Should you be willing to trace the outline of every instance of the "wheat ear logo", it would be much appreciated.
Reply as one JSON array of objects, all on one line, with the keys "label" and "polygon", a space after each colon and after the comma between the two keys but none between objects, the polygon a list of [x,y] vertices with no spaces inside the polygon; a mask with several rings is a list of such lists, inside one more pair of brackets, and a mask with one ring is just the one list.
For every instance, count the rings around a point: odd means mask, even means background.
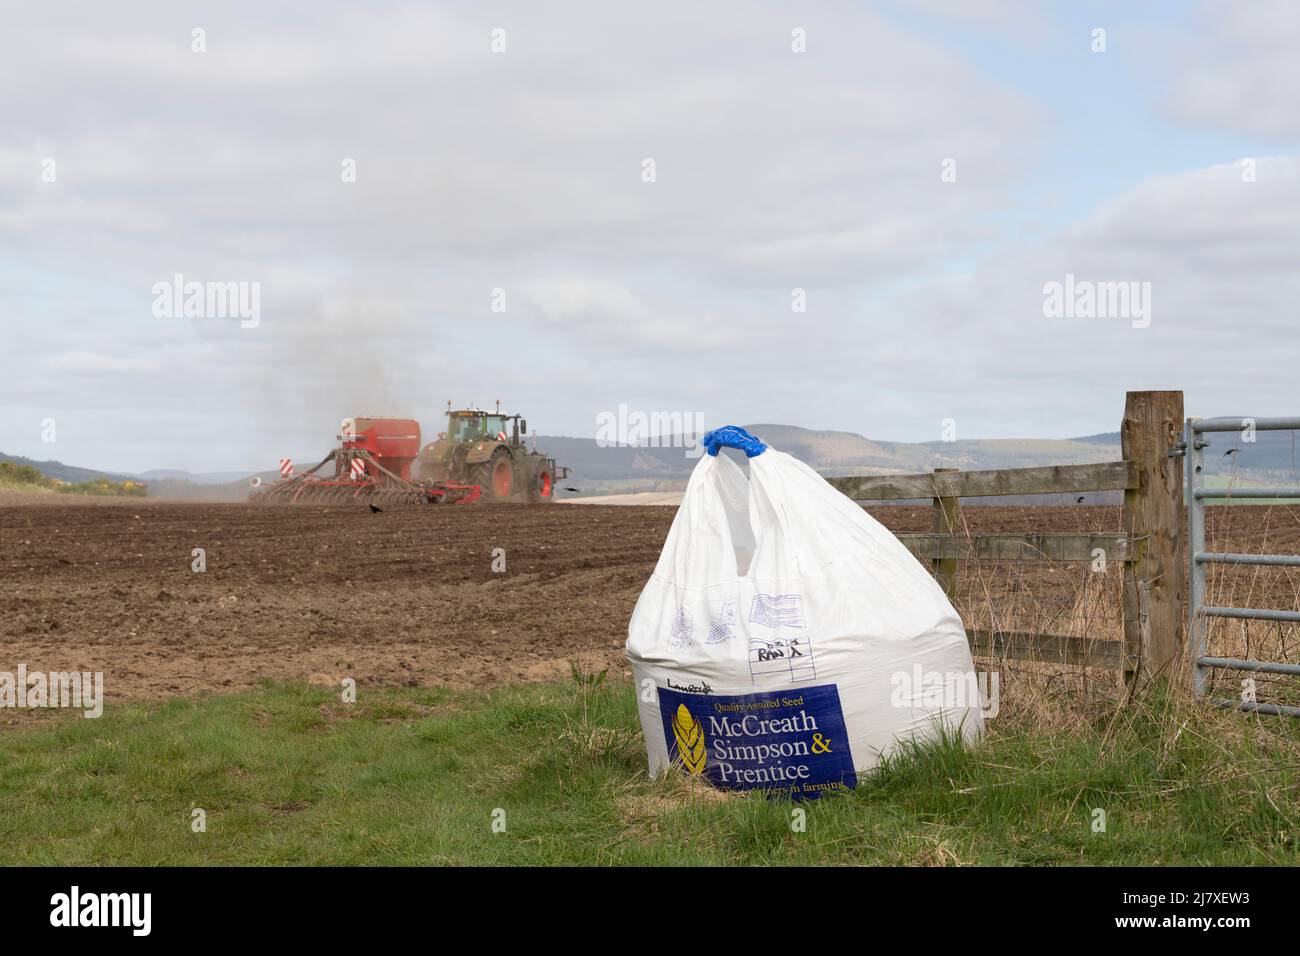
[{"label": "wheat ear logo", "polygon": [[672,722],[672,726],[677,745],[679,759],[690,774],[697,775],[703,771],[706,763],[706,752],[703,728],[692,716],[684,704],[680,704]]}]

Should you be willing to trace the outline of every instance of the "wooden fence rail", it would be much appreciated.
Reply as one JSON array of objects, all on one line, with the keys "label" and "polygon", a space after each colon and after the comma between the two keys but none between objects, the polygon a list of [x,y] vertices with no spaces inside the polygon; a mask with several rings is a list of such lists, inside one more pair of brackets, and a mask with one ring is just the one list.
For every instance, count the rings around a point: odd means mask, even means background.
[{"label": "wooden fence rail", "polygon": [[974,656],[993,659],[1014,659],[1120,670],[1128,670],[1133,664],[1124,642],[1111,640],[1094,640],[1084,637],[1026,632],[1014,632],[967,629],[967,634]]},{"label": "wooden fence rail", "polygon": [[1126,535],[1114,533],[979,533],[970,535],[941,533],[904,533],[896,536],[919,558],[925,560],[945,559],[1001,561],[1018,561],[1093,562],[1100,556],[1107,561],[1128,561],[1131,540]]},{"label": "wooden fence rail", "polygon": [[976,471],[938,471],[926,474],[842,477],[827,479],[853,500],[866,501],[961,497],[999,496],[1094,491],[1123,490],[1138,487],[1142,476],[1135,462],[1117,461],[1106,463]]},{"label": "wooden fence rail", "polygon": [[[1118,641],[1039,633],[967,630],[973,653],[979,657],[1021,659],[1122,670],[1128,682],[1169,673],[1181,655],[1183,610],[1183,496],[1179,436],[1183,418],[1182,392],[1128,392],[1121,429],[1122,460],[1106,463],[974,471],[940,469],[928,474],[836,477],[827,480],[854,501],[933,500],[933,533],[898,535],[914,554],[929,565],[951,598],[954,593],[961,560],[1026,561],[1093,561],[1099,556],[1123,563],[1124,640]],[[1123,529],[1120,533],[963,534],[960,498],[1124,490]]]}]

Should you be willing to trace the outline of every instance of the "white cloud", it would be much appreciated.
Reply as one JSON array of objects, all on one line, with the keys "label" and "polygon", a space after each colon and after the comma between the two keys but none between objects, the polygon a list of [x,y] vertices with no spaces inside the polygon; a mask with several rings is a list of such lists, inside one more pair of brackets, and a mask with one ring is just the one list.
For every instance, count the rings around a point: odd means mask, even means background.
[{"label": "white cloud", "polygon": [[1300,14],[1300,6],[1292,0],[1256,0],[1250,3],[1201,3],[1195,21],[1194,42],[1180,49],[1178,59],[1171,65],[1173,76],[1165,105],[1172,115],[1185,122],[1282,140],[1293,140],[1300,136]]},{"label": "white cloud", "polygon": [[50,369],[60,371],[93,372],[140,372],[154,370],[155,364],[143,359],[105,355],[87,351],[62,352],[46,360],[45,366]]},{"label": "white cloud", "polygon": [[[918,329],[943,330],[931,340],[942,374],[929,376],[920,423],[953,409],[965,435],[988,434],[984,422],[1022,420],[1024,434],[1059,436],[1083,433],[1097,418],[1098,403],[1110,403],[1116,424],[1125,389],[1184,388],[1189,414],[1285,414],[1294,404],[1293,368],[1297,355],[1295,302],[1300,301],[1300,230],[1293,217],[1300,204],[1300,156],[1260,159],[1256,183],[1242,183],[1237,164],[1154,177],[1113,200],[1081,223],[1044,242],[1009,249],[982,264],[970,278],[927,284],[900,300],[896,309]],[[1135,328],[1127,319],[1051,319],[1043,317],[1043,283],[1063,280],[1067,273],[1092,282],[1150,282],[1153,308],[1150,328]],[[907,373],[884,380],[905,394]]]}]

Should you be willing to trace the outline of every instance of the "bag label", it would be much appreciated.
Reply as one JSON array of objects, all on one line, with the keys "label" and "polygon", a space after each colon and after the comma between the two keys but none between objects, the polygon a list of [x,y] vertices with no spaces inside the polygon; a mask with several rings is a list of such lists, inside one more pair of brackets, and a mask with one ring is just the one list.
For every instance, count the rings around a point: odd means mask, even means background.
[{"label": "bag label", "polygon": [[751,605],[749,621],[773,628],[784,626],[803,628],[805,624],[802,609],[802,596],[798,594],[790,594],[772,595],[760,593],[755,595]]},{"label": "bag label", "polygon": [[783,681],[793,682],[817,678],[810,637],[772,638],[751,637],[749,641],[749,662],[751,678],[756,685],[762,683],[771,684]]},{"label": "bag label", "polygon": [[659,704],[670,760],[692,775],[701,775],[719,789],[758,790],[804,799],[820,797],[824,792],[854,788],[856,781],[837,685],[830,684],[782,692],[762,692],[732,696],[691,694],[658,687]]}]

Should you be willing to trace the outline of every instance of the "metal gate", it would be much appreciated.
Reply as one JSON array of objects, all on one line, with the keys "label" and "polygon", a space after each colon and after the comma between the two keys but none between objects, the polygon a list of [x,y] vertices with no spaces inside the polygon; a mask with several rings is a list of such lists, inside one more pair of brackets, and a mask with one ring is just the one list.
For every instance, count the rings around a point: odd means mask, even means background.
[{"label": "metal gate", "polygon": [[[1205,604],[1206,564],[1300,567],[1300,555],[1248,554],[1225,552],[1206,552],[1205,547],[1205,504],[1206,500],[1247,499],[1300,499],[1300,487],[1278,487],[1206,488],[1204,470],[1204,449],[1211,444],[1206,435],[1212,433],[1300,429],[1300,418],[1214,418],[1187,420],[1185,435],[1190,569],[1190,599],[1188,607],[1188,641],[1193,667],[1193,689],[1198,698],[1206,695],[1208,668],[1217,668],[1300,676],[1300,664],[1257,661],[1245,659],[1207,656],[1207,619],[1211,617],[1265,620],[1300,623],[1300,611],[1210,606]],[[1300,716],[1300,707],[1210,697],[1209,702],[1218,706],[1278,715]]]}]

